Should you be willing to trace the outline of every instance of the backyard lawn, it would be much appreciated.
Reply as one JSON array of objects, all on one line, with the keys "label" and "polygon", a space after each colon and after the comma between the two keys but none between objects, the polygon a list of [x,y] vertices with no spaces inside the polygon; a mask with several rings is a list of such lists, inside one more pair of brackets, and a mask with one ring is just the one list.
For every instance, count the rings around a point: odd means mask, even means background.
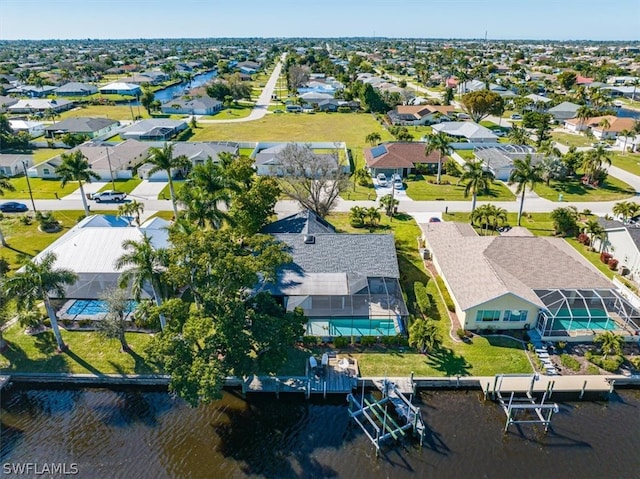
[{"label": "backyard lawn", "polygon": [[143,107],[128,105],[84,105],[79,107],[69,110],[60,114],[60,119],[79,117],[104,117],[117,120],[130,120],[135,116],[140,116],[143,118],[151,118]]},{"label": "backyard lawn", "polygon": [[57,148],[38,148],[32,151],[34,164],[38,164],[68,151],[67,149]]},{"label": "backyard lawn", "polygon": [[113,374],[142,374],[159,373],[158,369],[146,361],[144,349],[151,339],[151,335],[139,333],[127,333],[126,338],[133,352],[121,354],[119,341],[104,339],[95,332],[81,331],[68,331],[61,329],[63,340],[69,347],[69,351],[59,354],[55,352],[56,342],[51,330],[32,336],[24,334],[24,329],[16,324],[3,333],[9,347],[0,354],[0,371],[7,373],[14,371],[24,372]]},{"label": "backyard lawn", "polygon": [[[214,115],[202,117],[205,120],[226,120],[244,118],[248,116],[251,112],[253,108],[253,105],[234,105],[227,108],[224,108]],[[203,127],[208,124],[204,123],[199,123],[198,126]]]},{"label": "backyard lawn", "polygon": [[[454,342],[449,336],[450,323],[445,306],[435,290],[435,281],[431,280],[425,270],[417,249],[417,239],[422,233],[412,217],[400,214],[391,219],[383,215],[380,226],[375,232],[391,232],[395,235],[399,266],[401,274],[401,284],[409,304],[413,305],[413,282],[419,281],[427,284],[427,290],[433,299],[433,306],[430,316],[436,320],[443,342],[441,348],[427,355],[422,355],[408,348],[391,348],[387,349],[380,347],[369,348],[363,351],[355,347],[347,347],[341,353],[357,358],[362,376],[408,376],[412,371],[418,376],[491,375],[501,372],[506,373],[530,373],[532,369],[522,345],[518,341],[502,338],[487,338],[475,337],[472,344]],[[326,219],[340,231],[366,233],[368,229],[357,229],[350,226],[347,213],[334,213]]]},{"label": "backyard lawn", "polygon": [[625,170],[633,174],[640,176],[640,153],[623,153],[617,152],[612,154],[612,165]]},{"label": "backyard lawn", "polygon": [[568,146],[583,147],[590,146],[595,140],[587,138],[585,135],[568,133],[553,131],[551,134],[553,140],[561,144]]},{"label": "backyard lawn", "polygon": [[[53,233],[46,233],[38,230],[38,224],[35,220],[29,225],[23,224],[20,218],[26,215],[18,214],[4,214],[0,222],[0,227],[9,246],[7,247],[0,247],[0,257],[7,260],[12,270],[16,269],[23,265],[28,259],[38,254],[54,241],[65,233],[76,224],[79,217],[84,215],[84,211],[79,210],[54,211],[54,216],[62,225],[61,231]],[[107,213],[108,212],[98,210],[93,212],[95,214]]]},{"label": "backyard lawn", "polygon": [[[60,199],[78,189],[78,183],[74,181],[68,183],[62,188],[60,179],[29,178],[29,183],[34,199],[55,199],[57,194]],[[13,178],[8,181],[15,187],[15,191],[9,191],[5,190],[1,199],[29,199],[29,189],[26,178],[24,176]]]},{"label": "backyard lawn", "polygon": [[[467,200],[471,201],[471,197],[465,198],[464,193],[465,187],[461,184],[457,186],[458,178],[447,175],[442,175],[442,183],[439,185],[435,184],[436,175],[410,175],[405,182],[407,190],[407,195],[414,200],[439,200],[462,201]],[[516,199],[509,189],[500,182],[496,182],[491,187],[488,194],[478,194],[478,200],[483,201],[493,200],[498,201],[511,201]],[[429,183],[430,179],[434,183]]]},{"label": "backyard lawn", "polygon": [[535,191],[539,196],[552,201],[559,201],[559,195],[563,194],[563,201],[572,201],[576,202],[585,201],[613,201],[625,199],[635,196],[635,191],[633,187],[619,179],[609,175],[606,179],[603,185],[597,188],[583,185],[580,179],[568,179],[561,182],[552,179],[549,186],[544,183],[536,184]]}]

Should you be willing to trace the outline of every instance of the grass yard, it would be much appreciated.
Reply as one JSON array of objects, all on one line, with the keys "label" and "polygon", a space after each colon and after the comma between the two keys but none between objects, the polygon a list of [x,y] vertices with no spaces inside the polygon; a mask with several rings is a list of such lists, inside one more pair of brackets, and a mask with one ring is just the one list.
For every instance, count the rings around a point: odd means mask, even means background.
[{"label": "grass yard", "polygon": [[[552,220],[549,213],[527,213],[525,212],[521,220],[521,226],[527,228],[536,236],[553,236],[555,231]],[[445,221],[465,222],[469,222],[469,212],[450,212],[442,215]],[[517,213],[507,213],[507,225],[513,226],[517,226]],[[476,229],[476,230],[480,235],[486,232]],[[489,234],[497,235],[497,232],[489,231]],[[525,207],[526,209],[526,200]]]},{"label": "grass yard", "polygon": [[[65,233],[76,224],[79,217],[84,215],[84,212],[80,210],[54,211],[54,216],[62,225],[61,231],[54,233],[46,233],[38,230],[38,224],[35,220],[29,225],[22,224],[20,218],[25,215],[19,214],[4,214],[0,222],[0,226],[9,246],[7,247],[0,247],[0,256],[8,261],[12,270],[17,269],[31,258],[39,253],[54,241]],[[92,212],[96,214],[106,213],[108,212],[99,210]]]},{"label": "grass yard", "polygon": [[455,154],[456,153],[461,157],[466,160],[473,160],[476,158],[475,154],[473,150],[454,150]]},{"label": "grass yard", "polygon": [[[34,199],[55,199],[57,194],[59,198],[69,194],[78,189],[78,183],[74,181],[68,183],[62,188],[60,179],[29,178],[29,182]],[[1,199],[29,199],[29,190],[26,177],[11,178],[9,181],[14,186],[15,191],[5,191]]]},{"label": "grass yard", "polygon": [[[228,108],[224,108],[216,114],[211,116],[206,116],[202,118],[206,120],[212,119],[215,120],[224,120],[244,118],[248,116],[251,112],[253,108],[253,105],[235,105]],[[204,127],[207,123],[199,123],[199,127]]]},{"label": "grass yard", "polygon": [[431,126],[423,125],[417,126],[408,126],[406,127],[409,132],[413,137],[414,141],[420,141],[424,136],[433,134],[433,130]]},{"label": "grass yard", "polygon": [[32,151],[34,164],[38,164],[68,151],[67,149],[59,148],[38,148]]},{"label": "grass yard", "polygon": [[552,138],[557,142],[564,145],[569,146],[582,147],[591,146],[592,143],[597,140],[590,139],[585,136],[581,134],[576,134],[560,132],[553,131],[551,134]]},{"label": "grass yard", "polygon": [[288,141],[309,142],[320,141],[345,142],[355,155],[356,161],[356,167],[362,167],[364,163],[362,150],[370,145],[364,140],[367,135],[374,132],[380,133],[383,141],[392,140],[392,136],[369,114],[359,113],[317,113],[313,115],[267,115],[263,118],[255,121],[239,123],[229,123],[201,124],[190,140],[195,141],[221,140],[240,141]]},{"label": "grass yard", "polygon": [[[485,338],[475,337],[472,344],[454,342],[449,336],[450,323],[445,306],[435,291],[435,283],[427,274],[417,249],[417,237],[421,236],[421,231],[411,216],[400,214],[391,219],[383,215],[380,226],[375,232],[392,232],[395,236],[400,273],[400,281],[409,304],[413,305],[413,282],[419,281],[427,284],[427,291],[431,295],[433,307],[430,316],[436,320],[443,341],[442,347],[426,356],[405,348],[368,348],[364,352],[352,346],[342,351],[358,360],[362,376],[408,376],[412,371],[419,376],[490,375],[500,372],[509,373],[527,373],[532,371],[525,352],[519,342],[503,338]],[[335,213],[326,218],[340,231],[352,233],[368,233],[368,228],[356,229],[350,225],[347,213]]]},{"label": "grass yard", "polygon": [[552,179],[549,186],[543,183],[537,184],[534,191],[540,196],[551,201],[559,201],[559,195],[563,194],[563,201],[613,201],[625,199],[635,196],[635,191],[633,187],[619,179],[609,175],[606,179],[603,185],[597,188],[586,186],[578,179],[565,180],[561,182]]},{"label": "grass yard", "polygon": [[119,120],[131,120],[133,116],[140,116],[143,118],[151,118],[142,106],[122,105],[83,105],[83,106],[69,110],[60,114],[60,119],[79,117],[104,117]]},{"label": "grass yard", "polygon": [[361,186],[351,180],[350,185],[345,191],[340,194],[341,198],[348,200],[375,200],[377,197],[375,190],[372,186]]},{"label": "grass yard", "polygon": [[633,174],[640,176],[640,153],[621,153],[617,152],[612,155],[612,165],[625,170]]},{"label": "grass yard", "polygon": [[[462,201],[467,200],[471,201],[471,197],[467,198],[464,197],[464,188],[463,184],[457,185],[458,178],[447,175],[442,175],[442,183],[450,182],[447,184],[435,185],[436,175],[410,175],[405,182],[407,190],[407,195],[414,200],[436,200],[440,199],[454,201]],[[501,183],[497,182],[491,186],[490,191],[486,194],[482,194],[478,195],[478,200],[510,201],[516,199],[508,188]],[[428,180],[432,180],[435,183],[429,183]]]},{"label": "grass yard", "polygon": [[[170,193],[170,188],[168,182],[161,192],[158,195],[157,199],[162,200],[167,200],[171,198]],[[184,185],[184,181],[177,181],[175,179],[173,183],[174,187],[174,191],[176,195],[178,194]]]},{"label": "grass yard", "polygon": [[129,353],[121,353],[119,341],[104,339],[95,332],[60,330],[64,341],[69,347],[69,351],[59,354],[55,352],[56,342],[51,330],[32,336],[24,334],[22,326],[14,325],[5,332],[4,337],[10,346],[0,356],[0,371],[7,373],[14,371],[27,372],[116,374],[147,374],[161,372],[152,364],[148,363],[143,352],[145,347],[151,339],[151,335],[139,333],[127,333],[127,342],[134,351]]},{"label": "grass yard", "polygon": [[[140,184],[142,180],[137,177],[129,179],[118,179],[114,180],[115,186],[115,190],[129,194]],[[100,191],[110,190],[114,188],[110,180]]]}]

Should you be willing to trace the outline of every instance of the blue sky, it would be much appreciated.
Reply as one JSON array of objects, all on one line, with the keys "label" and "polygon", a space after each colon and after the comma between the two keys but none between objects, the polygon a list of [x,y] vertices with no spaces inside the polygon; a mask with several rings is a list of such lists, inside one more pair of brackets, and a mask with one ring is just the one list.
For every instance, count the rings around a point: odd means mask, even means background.
[{"label": "blue sky", "polygon": [[232,2],[223,0],[0,0],[0,39],[132,38],[219,37],[327,37],[370,36],[440,38],[482,38],[487,30],[489,39],[531,39],[640,40],[640,0],[504,0],[241,0]]}]

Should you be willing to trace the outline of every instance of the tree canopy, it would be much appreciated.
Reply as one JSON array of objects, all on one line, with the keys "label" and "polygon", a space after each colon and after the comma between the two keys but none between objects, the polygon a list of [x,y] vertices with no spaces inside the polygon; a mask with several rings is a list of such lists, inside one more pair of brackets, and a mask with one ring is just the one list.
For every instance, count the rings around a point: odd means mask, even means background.
[{"label": "tree canopy", "polygon": [[479,123],[480,121],[490,115],[501,115],[504,110],[504,102],[501,96],[496,93],[489,90],[479,90],[462,95],[462,102],[465,110],[471,117],[474,121]]}]

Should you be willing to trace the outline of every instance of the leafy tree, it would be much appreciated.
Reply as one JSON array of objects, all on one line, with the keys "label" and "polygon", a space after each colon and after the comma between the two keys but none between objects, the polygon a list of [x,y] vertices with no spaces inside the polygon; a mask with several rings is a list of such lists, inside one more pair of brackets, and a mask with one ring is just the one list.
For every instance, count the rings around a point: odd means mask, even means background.
[{"label": "leafy tree", "polygon": [[565,91],[569,91],[575,84],[577,80],[577,76],[575,72],[569,71],[564,71],[558,75],[557,79],[560,84]]},{"label": "leafy tree", "polygon": [[[0,172],[0,196],[4,196],[4,191],[15,191],[15,188],[11,182]],[[4,248],[8,246],[2,230],[0,228],[0,242]]]},{"label": "leafy tree", "polygon": [[[144,234],[140,241],[126,240],[121,244],[124,252],[115,262],[115,268],[121,271],[119,286],[123,288],[131,288],[131,292],[136,300],[140,301],[142,293],[146,284],[150,286],[154,300],[157,306],[162,305],[162,276],[167,266],[168,257],[166,249],[156,248],[152,245],[150,237]],[[161,328],[165,329],[166,323],[164,315],[160,315]]]},{"label": "leafy tree", "polygon": [[423,319],[416,319],[410,327],[409,330],[409,345],[419,350],[421,353],[426,354],[427,352],[436,348],[441,344],[442,339],[437,326],[433,320],[427,318]]},{"label": "leafy tree", "polygon": [[443,158],[451,153],[451,149],[450,143],[451,139],[447,134],[443,132],[436,133],[438,134],[428,136],[425,148],[425,155],[427,156],[434,152],[438,152],[439,156],[438,162],[437,183],[439,185],[441,181]]},{"label": "leafy tree", "polygon": [[316,155],[308,145],[289,144],[278,154],[283,173],[281,184],[284,194],[298,202],[302,208],[307,208],[323,218],[333,209],[339,196],[348,186],[348,176],[343,170],[340,159],[335,155]]},{"label": "leafy tree", "polygon": [[521,197],[519,206],[517,223],[520,227],[523,209],[525,193],[527,188],[533,191],[536,184],[542,181],[538,167],[532,164],[531,155],[527,154],[525,159],[515,159],[513,163],[514,167],[509,179],[509,184],[517,184],[516,195],[521,194]]},{"label": "leafy tree", "polygon": [[606,358],[607,355],[614,354],[618,355],[622,354],[622,349],[624,342],[624,338],[621,336],[616,334],[611,331],[606,331],[599,334],[594,337],[594,343],[599,344],[600,349],[603,353],[603,357]]},{"label": "leafy tree", "polygon": [[176,202],[176,198],[173,181],[173,173],[177,170],[190,168],[191,162],[183,155],[174,158],[173,153],[173,145],[165,143],[163,148],[154,147],[150,148],[149,156],[147,161],[155,166],[148,172],[149,176],[161,171],[166,171],[168,178],[171,199],[174,212],[174,217],[178,219],[178,212]]},{"label": "leafy tree", "polygon": [[568,151],[562,158],[562,162],[566,168],[568,176],[574,176],[578,167],[579,167],[584,163],[583,152],[577,151],[576,147],[571,146]]},{"label": "leafy tree", "polygon": [[216,81],[207,86],[206,91],[208,96],[215,99],[219,101],[224,101],[227,96],[231,97],[231,92],[229,86],[225,82],[221,81]]},{"label": "leafy tree", "polygon": [[70,153],[63,153],[61,156],[62,163],[55,169],[56,174],[61,177],[62,182],[61,185],[63,189],[69,181],[77,181],[79,186],[80,191],[86,217],[90,214],[89,209],[84,191],[83,183],[90,183],[92,179],[101,179],[98,174],[92,171],[87,159],[79,149]]},{"label": "leafy tree", "polygon": [[145,109],[149,115],[151,115],[152,105],[155,100],[155,96],[153,91],[147,87],[142,87],[142,93],[139,100],[142,105]]},{"label": "leafy tree", "polygon": [[470,194],[472,197],[472,203],[471,212],[473,212],[476,206],[477,196],[478,192],[486,192],[489,190],[494,178],[494,174],[485,169],[481,161],[467,161],[463,167],[463,172],[459,180],[462,183],[466,182],[464,193],[464,197],[467,198]]},{"label": "leafy tree", "polygon": [[249,236],[257,233],[267,224],[268,224],[275,213],[275,206],[281,193],[280,185],[276,179],[269,177],[256,177],[250,188],[238,193],[232,195],[232,202],[229,214],[232,223],[237,232],[244,236]]},{"label": "leafy tree", "polygon": [[6,323],[10,319],[9,307],[11,299],[7,291],[4,275],[0,278],[0,352],[4,351],[6,347],[6,343],[3,337],[3,330]]},{"label": "leafy tree", "polygon": [[560,158],[555,156],[545,156],[539,164],[540,173],[541,177],[544,181],[547,186],[549,185],[551,179],[563,179],[566,175],[566,168],[564,164]]},{"label": "leafy tree", "polygon": [[77,133],[66,133],[61,137],[61,141],[67,145],[72,148],[84,143],[89,140],[89,136],[85,134]]},{"label": "leafy tree", "polygon": [[447,88],[443,96],[443,100],[445,105],[450,105],[453,100],[454,100],[454,96],[455,96],[453,88]]},{"label": "leafy tree", "polygon": [[392,217],[394,216],[396,207],[399,205],[399,200],[395,199],[392,194],[388,194],[383,196],[379,199],[380,204],[384,209],[387,216]]},{"label": "leafy tree", "polygon": [[578,212],[576,208],[572,206],[567,207],[555,208],[551,213],[550,216],[553,221],[554,225],[555,234],[565,236],[574,236],[578,230]]},{"label": "leafy tree", "polygon": [[475,122],[479,123],[483,119],[492,114],[499,115],[504,111],[504,103],[502,97],[496,93],[489,90],[479,90],[463,95],[462,102],[465,110]]},{"label": "leafy tree", "polygon": [[44,255],[38,263],[31,261],[26,264],[22,272],[18,272],[5,283],[7,294],[16,301],[17,311],[32,311],[36,309],[39,302],[43,300],[59,350],[65,350],[66,346],[60,333],[55,312],[50,300],[49,293],[59,298],[65,297],[65,285],[71,285],[77,281],[77,275],[72,271],[66,269],[54,267],[57,258],[54,253],[50,252]]},{"label": "leafy tree", "polygon": [[129,352],[130,348],[126,340],[127,321],[126,319],[129,312],[130,302],[128,293],[124,290],[115,288],[104,292],[101,298],[106,303],[108,312],[106,316],[98,323],[98,330],[101,335],[108,339],[118,339],[121,346],[121,352]]},{"label": "leafy tree", "polygon": [[293,65],[288,68],[287,74],[287,78],[288,86],[289,91],[297,91],[297,89],[307,83],[310,77],[309,68],[296,65]]}]

